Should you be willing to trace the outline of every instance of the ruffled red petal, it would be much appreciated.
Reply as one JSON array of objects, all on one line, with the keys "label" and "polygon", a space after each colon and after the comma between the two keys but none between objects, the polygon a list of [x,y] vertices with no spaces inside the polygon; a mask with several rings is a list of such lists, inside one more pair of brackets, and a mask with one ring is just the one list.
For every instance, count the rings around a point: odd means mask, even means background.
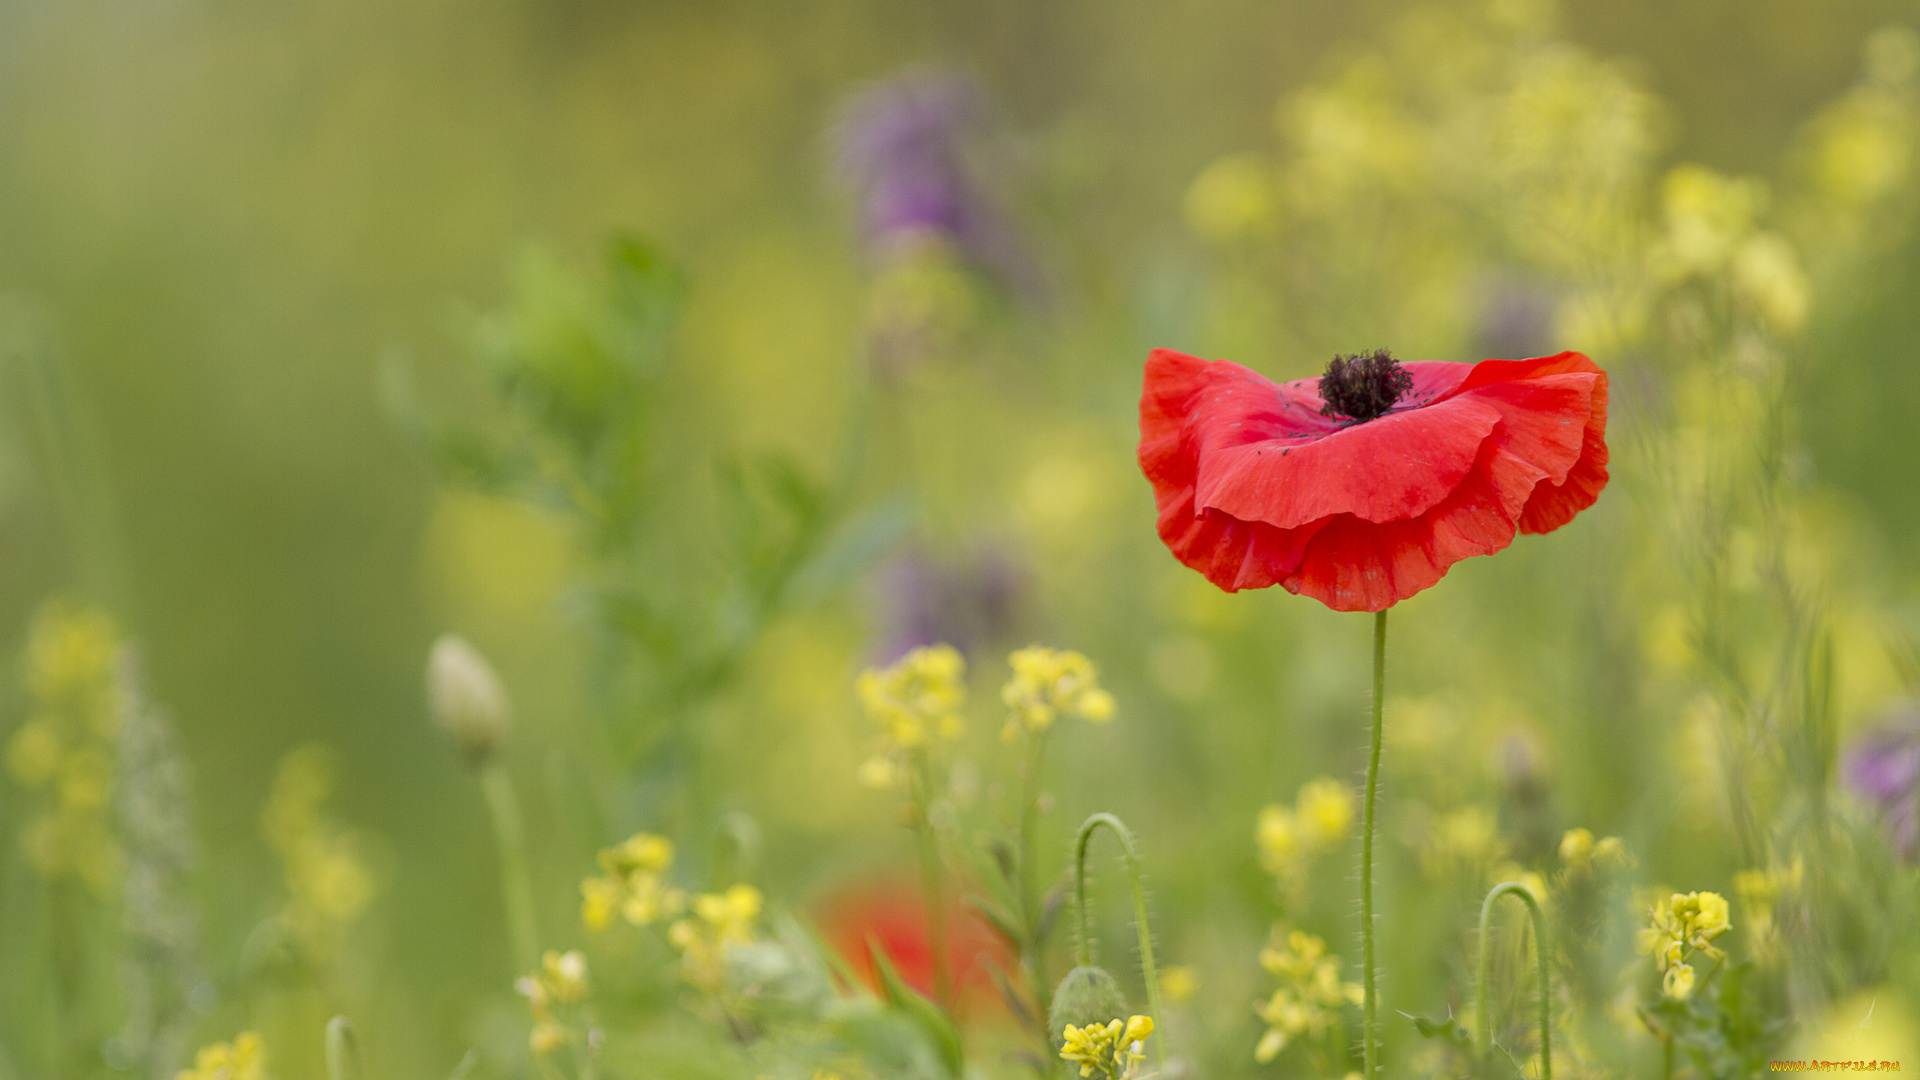
[{"label": "ruffled red petal", "polygon": [[1155,488],[1161,537],[1177,557],[1227,591],[1277,584],[1342,610],[1380,610],[1435,583],[1459,559],[1501,550],[1519,531],[1542,532],[1557,528],[1594,501],[1607,479],[1605,442],[1606,376],[1577,352],[1529,360],[1406,364],[1416,383],[1400,410],[1371,422],[1345,425],[1321,416],[1316,379],[1277,384],[1235,363],[1206,361],[1161,348],[1150,355],[1141,407],[1140,465]]}]

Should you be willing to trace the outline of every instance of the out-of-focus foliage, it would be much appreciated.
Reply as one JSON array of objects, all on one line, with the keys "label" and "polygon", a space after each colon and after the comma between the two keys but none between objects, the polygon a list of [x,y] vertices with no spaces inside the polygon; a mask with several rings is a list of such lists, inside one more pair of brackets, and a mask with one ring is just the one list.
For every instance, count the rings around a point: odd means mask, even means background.
[{"label": "out-of-focus foliage", "polygon": [[[1343,1075],[1359,1067],[1354,863],[1367,658],[1365,625],[1279,593],[1223,595],[1166,556],[1132,458],[1140,360],[1158,344],[1302,378],[1340,352],[1460,360],[1581,349],[1610,372],[1612,486],[1573,526],[1470,563],[1393,612],[1377,874],[1387,1075],[1539,1074],[1538,995],[1546,995],[1560,1076],[1750,1076],[1774,1059],[1920,1059],[1917,835],[1920,481],[1911,476],[1920,38],[1890,5],[1537,3],[979,5],[209,4],[76,2],[0,9],[0,628],[0,742],[0,1077],[632,1076],[795,1079]],[[1474,917],[1500,881],[1542,903],[1545,938],[1498,908],[1480,985]]]}]

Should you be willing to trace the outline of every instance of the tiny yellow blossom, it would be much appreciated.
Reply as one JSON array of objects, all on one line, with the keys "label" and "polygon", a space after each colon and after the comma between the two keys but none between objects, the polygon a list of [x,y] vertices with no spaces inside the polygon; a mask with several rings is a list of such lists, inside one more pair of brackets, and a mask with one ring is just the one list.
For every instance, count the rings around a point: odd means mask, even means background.
[{"label": "tiny yellow blossom", "polygon": [[179,1071],[175,1080],[263,1080],[265,1073],[265,1054],[260,1035],[250,1031],[239,1034],[230,1042],[220,1042],[207,1045],[197,1052],[193,1068]]},{"label": "tiny yellow blossom", "polygon": [[515,990],[527,999],[534,1024],[529,1033],[529,1048],[539,1056],[549,1054],[571,1041],[575,1033],[553,1012],[557,1006],[575,1005],[587,998],[590,990],[587,964],[583,955],[576,950],[563,954],[549,949],[542,955],[540,971],[515,981]]},{"label": "tiny yellow blossom", "polygon": [[928,746],[936,738],[951,740],[961,737],[965,726],[961,713],[966,697],[965,660],[953,646],[943,644],[914,648],[886,669],[867,669],[856,679],[856,692],[869,719],[879,727],[879,750],[860,765],[857,774],[862,785],[882,790],[901,786],[908,776],[906,758]]},{"label": "tiny yellow blossom", "polygon": [[105,894],[116,882],[123,860],[112,826],[110,801],[115,782],[118,732],[125,700],[118,664],[121,642],[112,620],[100,611],[57,599],[42,606],[32,621],[26,653],[26,677],[34,712],[6,741],[6,765],[16,781],[34,795],[19,838],[30,866],[45,878],[77,877],[98,893]]},{"label": "tiny yellow blossom", "polygon": [[1562,861],[1571,865],[1585,865],[1591,857],[1595,841],[1592,833],[1584,828],[1573,828],[1564,834],[1559,846],[1559,855]]},{"label": "tiny yellow blossom", "polygon": [[589,992],[587,966],[583,954],[576,950],[561,954],[549,949],[542,956],[542,977],[556,1001],[569,1004],[584,999]]},{"label": "tiny yellow blossom", "polygon": [[1591,831],[1584,828],[1574,828],[1564,833],[1558,848],[1559,857],[1564,865],[1566,878],[1578,878],[1587,875],[1597,866],[1623,863],[1626,859],[1624,845],[1616,836],[1596,840]]},{"label": "tiny yellow blossom", "polygon": [[1002,689],[1002,699],[1011,712],[1002,736],[1010,741],[1024,732],[1038,732],[1047,728],[1058,715],[1083,718],[1091,722],[1105,722],[1112,717],[1115,706],[1112,696],[1098,685],[1098,673],[1091,661],[1079,652],[1035,646],[1013,652],[1008,659],[1014,675]]},{"label": "tiny yellow blossom", "polygon": [[692,898],[692,915],[673,924],[668,931],[669,942],[682,951],[683,974],[691,984],[708,993],[718,992],[724,982],[727,949],[731,946],[749,944],[754,940],[755,926],[763,905],[763,899],[758,890],[749,885],[737,884],[720,894],[702,894]]},{"label": "tiny yellow blossom", "polygon": [[1255,840],[1262,867],[1272,874],[1279,875],[1291,869],[1305,849],[1294,813],[1289,809],[1277,804],[1269,804],[1261,809],[1256,821]]},{"label": "tiny yellow blossom", "polygon": [[1197,969],[1189,965],[1180,965],[1167,968],[1160,972],[1160,986],[1161,992],[1167,1001],[1177,1004],[1183,1003],[1191,999],[1198,990],[1200,982]]},{"label": "tiny yellow blossom", "polygon": [[670,840],[653,834],[638,833],[618,845],[600,851],[597,860],[605,874],[581,881],[583,925],[596,932],[611,926],[615,914],[640,927],[678,914],[684,907],[684,894],[666,884],[663,879],[674,861],[674,848]]},{"label": "tiny yellow blossom", "polygon": [[1269,1026],[1254,1050],[1256,1060],[1264,1064],[1274,1059],[1293,1039],[1302,1035],[1318,1037],[1332,1025],[1336,1008],[1362,1002],[1361,986],[1340,980],[1340,958],[1327,955],[1324,940],[1296,929],[1282,935],[1276,926],[1273,940],[1258,957],[1263,968],[1283,982],[1267,1000],[1255,1003],[1254,1012]]},{"label": "tiny yellow blossom", "polygon": [[1143,1043],[1154,1029],[1153,1019],[1143,1015],[1135,1015],[1123,1021],[1117,1018],[1103,1024],[1093,1023],[1083,1028],[1071,1024],[1065,1025],[1062,1035],[1063,1044],[1059,1057],[1079,1066],[1079,1075],[1084,1078],[1098,1077],[1102,1080],[1130,1080],[1138,1075],[1138,1066],[1145,1057]]},{"label": "tiny yellow blossom", "polygon": [[541,1021],[536,1023],[529,1033],[529,1047],[535,1054],[544,1056],[558,1050],[570,1040],[570,1032],[565,1026],[553,1021]]},{"label": "tiny yellow blossom", "polygon": [[13,774],[22,786],[31,790],[45,785],[59,770],[64,754],[64,749],[56,721],[48,717],[37,717],[18,728],[8,744],[8,764]]},{"label": "tiny yellow blossom", "polygon": [[864,671],[856,682],[856,691],[869,717],[881,725],[886,739],[897,747],[910,748],[925,744],[934,734],[955,737],[963,730],[959,712],[965,701],[965,660],[954,647],[942,644],[912,649],[891,667]]},{"label": "tiny yellow blossom", "polygon": [[1651,925],[1640,932],[1638,944],[1640,953],[1654,956],[1658,969],[1664,973],[1663,990],[1666,996],[1683,999],[1691,993],[1695,982],[1695,972],[1687,961],[1691,953],[1698,952],[1716,960],[1724,959],[1725,953],[1712,945],[1713,941],[1730,930],[1729,909],[1724,897],[1711,891],[1683,894],[1674,893],[1665,904],[1655,904],[1650,910]]},{"label": "tiny yellow blossom", "polygon": [[1297,800],[1297,819],[1316,847],[1325,849],[1344,841],[1353,824],[1355,813],[1355,796],[1349,785],[1333,778],[1323,777],[1309,782],[1301,788]]},{"label": "tiny yellow blossom", "polygon": [[360,839],[324,811],[333,788],[333,759],[326,747],[311,743],[289,752],[280,762],[261,816],[261,830],[281,862],[288,899],[280,920],[313,959],[330,958],[345,928],[369,906],[375,893],[375,881],[360,854]]}]

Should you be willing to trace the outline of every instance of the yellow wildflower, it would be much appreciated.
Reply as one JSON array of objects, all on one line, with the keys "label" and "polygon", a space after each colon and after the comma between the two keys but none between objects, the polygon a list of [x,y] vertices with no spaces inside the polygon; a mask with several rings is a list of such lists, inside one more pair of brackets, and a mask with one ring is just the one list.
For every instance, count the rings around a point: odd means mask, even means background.
[{"label": "yellow wildflower", "polygon": [[1665,904],[1656,904],[1650,909],[1651,925],[1640,932],[1638,945],[1640,953],[1654,956],[1659,970],[1664,971],[1663,990],[1668,997],[1685,998],[1692,992],[1696,974],[1687,960],[1692,953],[1698,952],[1716,960],[1724,959],[1725,954],[1710,943],[1731,929],[1727,901],[1719,894],[1710,891],[1684,894],[1675,893]]},{"label": "yellow wildflower", "polygon": [[1485,807],[1469,805],[1448,812],[1440,817],[1430,829],[1421,853],[1423,865],[1429,875],[1438,877],[1462,868],[1484,869],[1499,863],[1506,855],[1506,844],[1499,834],[1493,812]]},{"label": "yellow wildflower", "polygon": [[548,950],[542,956],[540,972],[516,980],[515,990],[527,998],[534,1023],[529,1034],[529,1048],[538,1055],[549,1054],[572,1040],[574,1032],[554,1014],[555,1006],[574,1005],[586,999],[590,989],[586,960],[578,950],[564,953]]},{"label": "yellow wildflower", "polygon": [[591,931],[601,931],[610,926],[616,913],[638,927],[679,914],[684,906],[684,893],[665,884],[663,878],[673,863],[674,849],[670,840],[650,833],[638,833],[616,846],[601,850],[597,860],[604,872],[603,876],[582,880],[582,921]]},{"label": "yellow wildflower", "polygon": [[763,905],[763,899],[758,890],[749,885],[737,884],[720,894],[702,894],[693,898],[691,916],[678,921],[669,928],[669,942],[682,951],[683,973],[690,983],[708,993],[717,992],[724,983],[726,952],[729,946],[753,942],[755,926]]},{"label": "yellow wildflower", "polygon": [[1315,846],[1325,849],[1344,841],[1352,826],[1355,814],[1355,796],[1349,785],[1333,778],[1323,777],[1309,782],[1301,788],[1297,798],[1297,817]]},{"label": "yellow wildflower", "polygon": [[1109,721],[1116,705],[1112,696],[1098,685],[1097,670],[1089,659],[1079,652],[1035,646],[1013,652],[1008,658],[1014,674],[1002,691],[1003,702],[1012,710],[1002,735],[1010,741],[1023,731],[1038,732],[1047,728],[1058,715],[1080,717],[1095,723]]},{"label": "yellow wildflower", "polygon": [[111,619],[102,612],[63,601],[44,604],[32,621],[27,648],[26,681],[33,698],[34,714],[13,732],[6,745],[6,766],[22,787],[37,794],[20,836],[24,853],[34,870],[46,878],[78,877],[99,894],[111,888],[123,863],[108,811],[116,773],[117,738],[125,696],[117,666],[122,641]]},{"label": "yellow wildflower", "polygon": [[1324,940],[1296,929],[1281,938],[1279,927],[1275,928],[1274,941],[1260,952],[1260,964],[1283,983],[1266,1001],[1254,1003],[1254,1011],[1269,1027],[1255,1048],[1255,1059],[1263,1064],[1272,1061],[1289,1042],[1303,1034],[1318,1038],[1333,1023],[1338,1007],[1362,1001],[1360,985],[1341,981],[1339,957],[1327,955]]},{"label": "yellow wildflower", "polygon": [[876,788],[898,787],[908,775],[903,758],[927,746],[934,738],[955,739],[965,732],[961,711],[966,699],[965,660],[952,646],[943,644],[914,648],[888,668],[864,670],[856,681],[856,692],[869,719],[880,728],[878,752],[859,767],[858,776],[863,785]]},{"label": "yellow wildflower", "polygon": [[201,1048],[196,1055],[194,1067],[176,1073],[176,1080],[263,1080],[265,1073],[265,1054],[260,1035],[250,1031],[239,1034],[230,1042],[217,1042]]},{"label": "yellow wildflower", "polygon": [[1321,777],[1302,785],[1293,808],[1274,803],[1262,808],[1256,822],[1256,845],[1262,867],[1292,890],[1303,888],[1308,859],[1343,842],[1352,828],[1356,803],[1350,786],[1333,778]]},{"label": "yellow wildflower", "polygon": [[315,959],[329,956],[343,930],[368,907],[375,892],[374,881],[359,852],[359,838],[323,811],[333,787],[333,760],[327,748],[312,743],[289,752],[280,762],[261,816],[261,830],[281,862],[289,899],[280,919]]},{"label": "yellow wildflower", "polygon": [[1626,858],[1624,846],[1616,836],[1596,840],[1590,830],[1575,827],[1564,834],[1557,850],[1568,878],[1577,878],[1589,874],[1595,866],[1622,863]]},{"label": "yellow wildflower", "polygon": [[1167,1001],[1176,1004],[1184,1003],[1192,998],[1198,990],[1200,981],[1197,970],[1189,965],[1180,965],[1166,968],[1160,972],[1160,985],[1161,993]]},{"label": "yellow wildflower", "polygon": [[863,671],[856,683],[856,691],[869,717],[881,725],[888,742],[905,749],[925,744],[934,733],[952,739],[964,729],[959,712],[965,701],[965,660],[952,646],[942,644],[915,648],[890,667]]},{"label": "yellow wildflower", "polygon": [[1134,1015],[1123,1021],[1117,1018],[1103,1024],[1093,1023],[1083,1028],[1070,1024],[1064,1026],[1060,1057],[1079,1066],[1079,1075],[1084,1078],[1098,1077],[1102,1080],[1130,1080],[1138,1075],[1138,1065],[1145,1059],[1144,1042],[1154,1031],[1154,1021],[1145,1015]]},{"label": "yellow wildflower", "polygon": [[1762,964],[1770,964],[1779,958],[1780,944],[1778,927],[1774,917],[1775,907],[1782,897],[1799,886],[1803,871],[1803,863],[1797,858],[1791,866],[1743,871],[1734,876],[1734,886],[1746,919],[1748,948],[1754,959]]},{"label": "yellow wildflower", "polygon": [[1303,850],[1303,845],[1296,819],[1292,811],[1277,804],[1269,804],[1261,809],[1256,822],[1256,845],[1263,868],[1276,875],[1288,869]]}]

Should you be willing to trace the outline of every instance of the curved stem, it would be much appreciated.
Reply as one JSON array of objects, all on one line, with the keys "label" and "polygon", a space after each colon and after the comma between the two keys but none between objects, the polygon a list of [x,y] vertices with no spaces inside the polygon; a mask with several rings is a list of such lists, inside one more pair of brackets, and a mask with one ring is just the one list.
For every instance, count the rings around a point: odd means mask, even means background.
[{"label": "curved stem", "polygon": [[1092,964],[1092,941],[1087,896],[1086,854],[1092,835],[1097,828],[1105,824],[1120,841],[1130,877],[1148,1012],[1154,1023],[1153,1037],[1158,1061],[1164,1066],[1166,1057],[1161,1029],[1164,1019],[1160,1006],[1158,982],[1152,946],[1151,933],[1136,847],[1131,832],[1120,819],[1109,813],[1097,813],[1088,818],[1079,831],[1075,851],[1076,901],[1079,911],[1081,933],[1078,948],[1079,965],[1088,966]]},{"label": "curved stem", "polygon": [[363,1080],[364,1072],[359,1050],[357,1035],[350,1019],[343,1015],[336,1015],[327,1024],[325,1038],[325,1056],[329,1080]]},{"label": "curved stem", "polygon": [[1372,886],[1375,803],[1382,741],[1385,648],[1387,610],[1376,612],[1374,635],[1371,735],[1363,805],[1361,893],[1363,946],[1363,1060],[1365,1080],[1374,1080],[1378,1069],[1375,929]]},{"label": "curved stem", "polygon": [[1513,895],[1522,900],[1531,913],[1538,961],[1540,1042],[1541,1046],[1541,1080],[1551,1080],[1550,1001],[1549,963],[1544,915],[1536,899],[1524,885],[1516,882],[1506,882],[1494,887],[1485,897],[1480,917],[1476,996],[1476,1052],[1483,1059],[1491,1046],[1491,1002],[1488,995],[1489,939],[1490,915],[1495,902],[1501,895]]},{"label": "curved stem", "polygon": [[480,769],[479,778],[493,821],[500,857],[504,901],[516,972],[536,971],[539,961],[539,940],[522,816],[511,780],[503,764],[494,759]]}]

